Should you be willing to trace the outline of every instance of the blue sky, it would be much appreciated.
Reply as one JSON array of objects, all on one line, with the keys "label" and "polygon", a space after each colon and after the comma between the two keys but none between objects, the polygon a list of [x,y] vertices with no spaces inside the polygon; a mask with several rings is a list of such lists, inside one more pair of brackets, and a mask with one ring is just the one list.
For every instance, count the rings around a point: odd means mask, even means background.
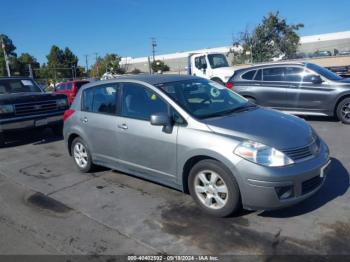
[{"label": "blue sky", "polygon": [[95,52],[102,56],[108,52],[113,52],[123,56],[146,56],[151,54],[150,37],[156,37],[158,45],[157,50],[158,54],[202,48],[230,45],[232,41],[232,35],[236,36],[247,28],[251,29],[259,23],[264,15],[271,11],[277,11],[291,23],[304,23],[305,28],[300,31],[300,35],[308,35],[350,30],[350,21],[349,17],[350,1],[346,0],[254,0],[110,0],[14,0],[8,1],[2,0],[1,9],[0,33],[5,33],[12,39],[17,48],[17,53],[28,52],[34,55],[41,63],[45,61],[51,45],[55,44],[62,48],[68,46],[78,56],[80,64],[85,64],[84,54],[88,54],[90,64],[94,62]]}]

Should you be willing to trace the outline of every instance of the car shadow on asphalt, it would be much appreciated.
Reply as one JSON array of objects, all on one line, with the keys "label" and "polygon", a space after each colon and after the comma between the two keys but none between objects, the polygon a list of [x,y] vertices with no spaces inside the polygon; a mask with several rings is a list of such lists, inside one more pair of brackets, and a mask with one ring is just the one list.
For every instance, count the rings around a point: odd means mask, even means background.
[{"label": "car shadow on asphalt", "polygon": [[282,218],[292,217],[297,216],[308,213],[317,209],[340,196],[344,195],[347,191],[349,187],[350,180],[349,179],[349,173],[340,161],[334,158],[332,158],[331,166],[328,174],[325,180],[323,185],[319,191],[309,198],[294,206],[278,210],[266,211],[259,214],[259,216],[267,217]]},{"label": "car shadow on asphalt", "polygon": [[37,145],[50,143],[58,141],[63,140],[63,138],[64,137],[55,135],[50,128],[47,128],[43,130],[27,130],[20,133],[16,133],[10,134],[6,136],[6,141],[4,146],[0,147],[0,149],[9,148],[13,147],[26,145],[31,144]]}]

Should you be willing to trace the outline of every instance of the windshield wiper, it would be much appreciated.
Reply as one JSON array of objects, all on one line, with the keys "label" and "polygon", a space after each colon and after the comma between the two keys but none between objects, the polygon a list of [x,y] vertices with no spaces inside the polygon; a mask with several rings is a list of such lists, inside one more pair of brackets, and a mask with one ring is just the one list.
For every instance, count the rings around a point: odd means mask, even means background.
[{"label": "windshield wiper", "polygon": [[219,112],[204,116],[201,118],[210,118],[222,116],[228,115],[234,113],[241,112],[253,109],[254,108],[258,107],[258,106],[252,103],[247,103],[245,104],[232,109],[220,112]]}]

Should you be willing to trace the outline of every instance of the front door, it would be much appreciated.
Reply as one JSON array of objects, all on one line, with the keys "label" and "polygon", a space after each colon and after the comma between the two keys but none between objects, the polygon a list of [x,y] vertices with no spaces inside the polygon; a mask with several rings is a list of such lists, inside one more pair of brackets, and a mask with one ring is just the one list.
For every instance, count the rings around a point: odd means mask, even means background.
[{"label": "front door", "polygon": [[118,154],[119,160],[126,170],[132,173],[143,176],[154,178],[161,181],[175,181],[176,171],[176,147],[178,127],[175,125],[170,133],[164,132],[162,126],[152,126],[150,123],[150,115],[161,112],[169,113],[169,105],[153,91],[145,86],[133,83],[121,83],[122,94],[121,99],[121,115],[118,119]]}]

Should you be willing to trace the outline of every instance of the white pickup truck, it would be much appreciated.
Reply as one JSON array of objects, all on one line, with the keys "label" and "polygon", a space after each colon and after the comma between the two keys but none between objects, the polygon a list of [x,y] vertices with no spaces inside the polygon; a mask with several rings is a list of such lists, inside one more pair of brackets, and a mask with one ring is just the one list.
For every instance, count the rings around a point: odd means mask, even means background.
[{"label": "white pickup truck", "polygon": [[197,53],[193,54],[190,54],[188,58],[188,74],[205,78],[212,80],[223,85],[227,82],[234,72],[234,68],[229,66],[227,59],[225,55],[221,53]]}]

